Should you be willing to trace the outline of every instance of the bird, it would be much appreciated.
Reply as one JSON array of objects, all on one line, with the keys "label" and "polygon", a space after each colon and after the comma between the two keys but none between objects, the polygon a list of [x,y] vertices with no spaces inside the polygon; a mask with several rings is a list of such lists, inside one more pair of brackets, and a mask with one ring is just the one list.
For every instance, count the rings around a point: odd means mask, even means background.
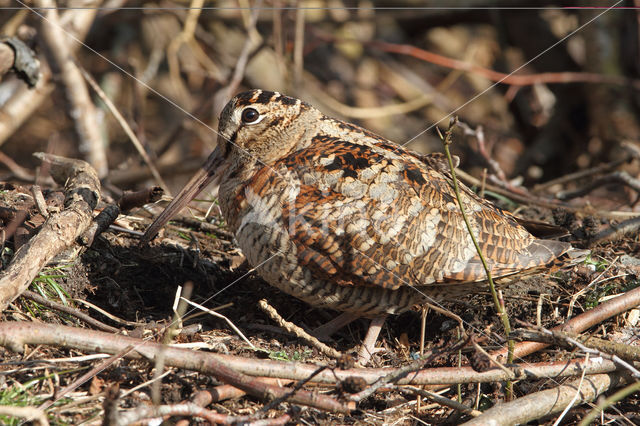
[{"label": "bird", "polygon": [[[385,318],[391,314],[400,314],[423,302],[455,299],[471,295],[486,288],[486,273],[465,223],[452,186],[452,176],[445,156],[440,153],[420,154],[356,125],[327,116],[306,102],[277,92],[255,89],[236,94],[220,113],[216,148],[199,170],[145,232],[141,242],[148,243],[165,223],[211,183],[217,184],[219,205],[226,223],[249,263],[266,282],[314,307],[343,312],[318,334],[330,332],[356,318],[368,318],[372,321],[357,357],[363,364],[369,361]],[[499,282],[510,282],[509,278],[551,267],[573,264],[583,253],[566,242],[537,238],[526,229],[526,223],[477,195],[467,187],[460,184],[461,202],[493,276]]]}]

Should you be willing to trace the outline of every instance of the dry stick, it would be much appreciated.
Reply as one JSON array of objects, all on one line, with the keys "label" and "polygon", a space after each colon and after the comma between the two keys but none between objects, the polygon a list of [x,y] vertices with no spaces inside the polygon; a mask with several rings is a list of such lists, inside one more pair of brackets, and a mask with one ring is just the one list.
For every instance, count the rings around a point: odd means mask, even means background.
[{"label": "dry stick", "polygon": [[586,426],[591,424],[599,414],[607,408],[620,401],[629,395],[635,392],[640,391],[640,381],[638,381],[630,385],[629,385],[605,399],[603,400],[599,400],[595,408],[592,409],[582,420],[579,424],[579,426]]},{"label": "dry stick", "polygon": [[98,202],[100,195],[100,184],[95,170],[84,161],[67,159],[63,157],[41,153],[33,154],[42,161],[51,163],[50,172],[55,181],[65,186],[65,208],[61,212],[50,215],[37,234],[17,251],[7,269],[0,274],[0,311],[4,310],[8,304],[21,294],[28,286],[45,264],[60,252],[74,244],[76,238],[90,225],[93,211]]},{"label": "dry stick", "polygon": [[105,177],[108,172],[108,166],[104,144],[100,133],[96,115],[96,110],[89,94],[88,88],[84,83],[81,73],[72,59],[72,53],[69,47],[67,36],[60,24],[55,0],[36,0],[35,4],[44,10],[41,12],[46,19],[42,19],[41,26],[44,41],[51,57],[58,69],[58,74],[64,85],[66,94],[70,105],[70,115],[74,121],[80,144],[79,148],[81,152],[86,154],[88,162],[95,168],[99,178]]},{"label": "dry stick", "polygon": [[632,177],[626,171],[616,171],[589,182],[589,184],[577,189],[569,191],[562,191],[556,194],[557,199],[566,200],[579,197],[587,194],[598,187],[613,183],[620,183],[628,186],[637,192],[640,192],[640,180]]},{"label": "dry stick", "polygon": [[370,396],[379,389],[391,383],[398,383],[401,379],[414,374],[423,368],[428,363],[436,359],[442,354],[456,351],[467,345],[467,339],[460,340],[451,346],[439,351],[430,351],[428,355],[424,356],[419,359],[399,368],[390,371],[385,375],[379,378],[368,387],[360,392],[354,394],[348,399],[358,402]]},{"label": "dry stick", "polygon": [[[25,345],[34,339],[51,342],[56,341],[64,346],[88,345],[84,349],[94,351],[105,351],[116,347],[120,348],[116,353],[131,345],[134,349],[126,354],[126,358],[154,360],[161,352],[165,358],[165,365],[188,369],[192,369],[216,376],[220,380],[242,390],[255,397],[270,400],[289,393],[289,389],[271,385],[237,371],[237,367],[245,364],[240,358],[201,353],[156,343],[149,342],[120,335],[110,335],[100,332],[91,332],[87,335],[88,330],[62,326],[48,326],[43,324],[10,322],[0,323],[0,344],[9,347],[16,352],[22,353]],[[320,409],[335,412],[348,413],[355,408],[355,403],[341,402],[330,397],[301,390],[294,393],[289,399],[291,403],[311,406]],[[239,362],[233,363],[228,361],[234,360]],[[61,335],[65,336],[60,340]]]},{"label": "dry stick", "polygon": [[637,233],[640,226],[640,217],[636,218],[632,218],[615,225],[611,225],[607,228],[597,233],[593,238],[589,240],[589,244],[597,244],[617,240],[623,238],[626,234]]},{"label": "dry stick", "polygon": [[[639,217],[640,213],[636,212],[615,211],[603,210],[595,210],[592,206],[588,205],[575,206],[562,202],[555,201],[551,199],[536,196],[528,192],[526,195],[515,193],[495,185],[486,184],[486,189],[509,198],[517,202],[530,205],[532,204],[551,209],[559,208],[571,212],[576,212],[604,217],[614,218],[629,217]],[[471,186],[481,187],[482,181],[459,169],[457,173],[461,180]]]},{"label": "dry stick", "polygon": [[166,55],[169,68],[169,73],[171,81],[175,86],[176,91],[181,95],[188,95],[188,91],[184,85],[180,76],[180,69],[178,57],[178,51],[183,44],[187,44],[191,40],[193,40],[195,29],[204,4],[204,0],[191,0],[190,6],[188,12],[182,31],[176,37],[172,39],[168,46]]},{"label": "dry stick", "polygon": [[[581,314],[563,324],[551,329],[553,331],[558,331],[580,333],[589,328],[602,322],[607,319],[640,305],[640,286],[619,296],[609,300],[599,305],[595,308]],[[521,358],[538,351],[550,345],[547,344],[534,342],[523,342],[515,346],[514,357]],[[492,355],[499,357],[504,357],[505,353],[504,349],[492,353]]]},{"label": "dry stick", "polygon": [[[144,181],[152,177],[149,171],[145,168],[137,168],[132,170],[111,170],[109,178],[109,182],[120,187],[132,186],[137,183]],[[173,176],[177,176],[183,174],[191,175],[194,171],[199,169],[202,165],[202,158],[191,158],[189,159],[168,163],[162,163],[158,164],[158,170],[162,173],[172,173]]]},{"label": "dry stick", "polygon": [[134,409],[124,412],[119,413],[115,416],[115,421],[112,426],[126,426],[134,423],[138,424],[141,420],[149,418],[167,418],[173,416],[181,416],[198,417],[207,421],[211,424],[226,424],[230,425],[234,424],[271,425],[286,425],[290,420],[290,416],[286,414],[274,419],[265,419],[260,421],[248,423],[250,416],[232,416],[215,412],[201,407],[192,403],[186,403],[182,404],[153,406],[145,405],[140,405]]},{"label": "dry stick", "polygon": [[636,378],[640,380],[640,372],[629,362],[640,361],[640,348],[626,344],[613,342],[589,336],[584,336],[573,333],[565,333],[558,331],[553,331],[543,328],[536,330],[525,330],[527,329],[515,330],[512,334],[513,338],[521,340],[534,341],[555,344],[572,349],[577,348],[583,352],[609,359],[627,370]]},{"label": "dry stick", "polygon": [[15,54],[14,50],[10,45],[5,42],[0,42],[0,78],[5,74],[11,70],[14,65],[15,58]]},{"label": "dry stick", "polygon": [[324,89],[321,86],[317,79],[310,72],[305,72],[305,89],[309,90],[313,97],[342,116],[357,119],[372,119],[404,114],[420,109],[428,105],[432,104],[434,96],[430,94],[424,94],[416,98],[406,102],[390,104],[377,107],[356,107],[344,104],[332,96]]},{"label": "dry stick", "polygon": [[293,75],[294,85],[298,90],[301,86],[304,66],[303,62],[304,58],[304,50],[305,14],[305,8],[296,8],[295,21],[295,30],[294,49],[293,56],[294,66]]},{"label": "dry stick", "polygon": [[34,174],[28,169],[21,166],[15,162],[12,158],[1,152],[0,153],[0,163],[4,164],[11,172],[15,178],[29,182],[33,182],[35,178]]},{"label": "dry stick", "polygon": [[552,72],[526,75],[510,74],[502,73],[473,64],[439,55],[410,45],[403,45],[377,41],[368,41],[361,43],[392,53],[406,55],[445,67],[469,72],[480,75],[491,81],[516,86],[528,86],[537,84],[570,83],[582,82],[587,83],[602,83],[620,85],[632,85],[635,89],[640,89],[640,80],[618,76],[581,72]]},{"label": "dry stick", "polygon": [[621,159],[599,165],[588,169],[564,175],[558,178],[550,180],[540,184],[534,185],[532,192],[539,193],[553,186],[566,183],[601,173],[610,171],[623,164],[629,161],[629,157]]},{"label": "dry stick", "polygon": [[[134,345],[136,349],[125,356],[131,359],[153,359],[161,349],[165,351],[166,365],[217,375],[219,365],[246,375],[242,380],[248,380],[247,375],[295,380],[303,380],[318,369],[317,365],[294,362],[283,362],[193,351],[193,350],[166,346],[156,343],[119,335],[59,325],[8,321],[0,323],[0,345],[15,352],[22,353],[25,345],[51,345],[88,352],[109,353],[117,353],[129,345]],[[580,359],[578,360],[522,364],[509,368],[512,374],[507,374],[499,368],[476,373],[471,367],[445,367],[426,369],[411,372],[406,376],[406,368],[362,368],[326,370],[314,377],[313,383],[333,384],[351,377],[360,377],[368,383],[374,383],[392,374],[404,374],[395,384],[430,385],[434,384],[483,383],[501,381],[551,377],[558,378],[586,374],[606,373],[616,371],[618,367],[609,360],[597,361]],[[253,395],[266,390],[260,386],[259,390],[253,389],[246,393]],[[238,386],[233,379],[224,381],[244,390],[247,386]]]},{"label": "dry stick", "polygon": [[260,308],[266,313],[283,329],[306,341],[322,353],[334,359],[339,359],[342,355],[342,353],[332,348],[321,342],[316,338],[310,335],[301,328],[281,317],[273,307],[272,308],[264,298],[258,302]]},{"label": "dry stick", "polygon": [[170,194],[168,187],[162,178],[155,165],[147,153],[142,144],[118,109],[104,92],[95,80],[84,68],[77,66],[77,67],[84,78],[104,103],[127,135],[138,152],[149,169],[152,175],[156,181],[169,196]]},{"label": "dry stick", "polygon": [[[506,312],[498,297],[489,267],[478,242],[475,236],[470,222],[467,216],[461,197],[457,179],[454,165],[449,148],[451,142],[452,132],[457,122],[457,118],[453,118],[450,122],[449,128],[443,138],[440,134],[449,164],[454,190],[459,207],[469,234],[472,240],[486,273],[487,279],[496,310],[502,322],[505,334],[508,337],[511,331],[510,321]],[[508,350],[507,363],[513,363],[513,354],[514,342],[508,339]],[[507,387],[511,388],[510,382]]]},{"label": "dry stick", "polygon": [[409,394],[416,394],[424,397],[437,403],[459,411],[466,414],[476,417],[482,414],[482,412],[469,407],[457,401],[450,399],[429,391],[411,386],[404,387],[398,387],[398,390],[404,393]]},{"label": "dry stick", "polygon": [[32,422],[33,425],[40,426],[50,426],[44,411],[35,407],[25,406],[26,407],[18,406],[0,405],[0,415],[4,416],[8,416],[12,418],[20,418],[27,422]]},{"label": "dry stick", "polygon": [[257,20],[262,3],[263,1],[259,0],[252,11],[251,17],[247,29],[247,37],[239,55],[231,79],[226,87],[219,91],[219,95],[216,95],[216,99],[214,103],[214,110],[216,117],[221,112],[224,106],[228,101],[233,93],[235,93],[243,78],[249,58],[256,44],[251,36],[256,27]]},{"label": "dry stick", "polygon": [[[41,73],[40,68],[40,64],[35,54],[26,44],[16,37],[0,37],[1,42],[0,47],[0,76],[7,72],[6,66],[10,66],[10,69],[15,72],[19,79],[23,80],[30,88],[35,87],[39,79]],[[7,52],[7,47],[12,52]]]},{"label": "dry stick", "polygon": [[135,192],[125,192],[119,200],[117,205],[113,204],[107,205],[95,218],[87,230],[78,238],[78,242],[86,247],[90,247],[98,236],[109,228],[121,213],[121,211],[126,211],[135,207],[139,207],[145,204],[154,202],[160,199],[163,194],[163,190],[159,187],[154,187]]},{"label": "dry stick", "polygon": [[47,299],[31,291],[27,290],[22,293],[23,297],[46,307],[71,315],[92,326],[100,330],[113,333],[119,332],[120,330],[103,323],[76,309]]},{"label": "dry stick", "polygon": [[507,179],[505,172],[502,169],[499,163],[490,156],[487,150],[483,127],[479,124],[475,129],[460,120],[459,124],[465,135],[475,137],[477,142],[478,150],[481,156],[492,170],[493,172],[504,185],[513,190]]},{"label": "dry stick", "polygon": [[41,404],[38,408],[45,410],[51,406],[65,395],[70,392],[76,389],[80,386],[88,381],[126,355],[134,349],[133,345],[129,345],[123,349],[123,350],[109,358],[104,360],[70,384],[62,389],[55,393],[54,398]]},{"label": "dry stick", "polygon": [[10,138],[16,131],[38,108],[50,95],[56,86],[50,81],[51,77],[48,68],[43,74],[34,88],[30,89],[25,85],[17,90],[13,95],[0,109],[0,139],[0,146]]},{"label": "dry stick", "polygon": [[[0,146],[34,113],[46,98],[47,100],[55,87],[51,80],[51,73],[45,60],[40,58],[41,64],[41,75],[35,88],[31,89],[26,86],[21,87],[0,109],[0,116],[4,118],[0,122]],[[97,10],[90,7],[85,8],[75,9],[71,8],[62,14],[61,21],[70,23],[66,29],[75,37],[83,40],[92,22]],[[72,43],[68,48],[74,52],[80,45],[79,43]]]},{"label": "dry stick", "polygon": [[622,384],[627,380],[618,373],[586,376],[576,399],[576,392],[580,379],[569,382],[555,388],[533,393],[510,402],[494,406],[479,416],[464,424],[468,426],[483,425],[504,425],[521,424],[563,411],[570,404],[577,405],[594,400],[599,395]]}]

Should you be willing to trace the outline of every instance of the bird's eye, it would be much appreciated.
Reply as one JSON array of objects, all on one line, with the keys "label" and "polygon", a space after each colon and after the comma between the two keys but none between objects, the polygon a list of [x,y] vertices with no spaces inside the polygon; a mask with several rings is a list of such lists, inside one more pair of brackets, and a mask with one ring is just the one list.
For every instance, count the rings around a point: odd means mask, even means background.
[{"label": "bird's eye", "polygon": [[248,124],[255,123],[257,122],[260,117],[259,113],[256,109],[252,108],[247,108],[242,111],[242,113],[241,118],[243,122]]}]

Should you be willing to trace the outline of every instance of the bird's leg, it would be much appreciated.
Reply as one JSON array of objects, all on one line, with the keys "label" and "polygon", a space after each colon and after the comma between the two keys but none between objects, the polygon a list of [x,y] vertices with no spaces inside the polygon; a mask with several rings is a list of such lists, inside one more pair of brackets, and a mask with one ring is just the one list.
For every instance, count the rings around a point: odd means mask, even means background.
[{"label": "bird's leg", "polygon": [[365,366],[370,359],[372,354],[375,353],[375,345],[383,324],[386,318],[386,314],[372,319],[371,323],[358,353],[358,361],[361,365]]},{"label": "bird's leg", "polygon": [[319,327],[313,330],[311,334],[320,340],[328,340],[332,334],[360,317],[356,314],[348,312],[343,312],[335,318],[331,320]]}]

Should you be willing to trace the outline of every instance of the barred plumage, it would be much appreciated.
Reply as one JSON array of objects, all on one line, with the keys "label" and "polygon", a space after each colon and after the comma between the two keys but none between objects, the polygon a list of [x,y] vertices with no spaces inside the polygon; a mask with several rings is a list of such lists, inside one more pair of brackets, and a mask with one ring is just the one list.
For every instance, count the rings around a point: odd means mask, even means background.
[{"label": "barred plumage", "polygon": [[[268,283],[315,306],[335,309],[373,318],[404,311],[424,299],[458,297],[477,288],[486,276],[464,222],[452,188],[450,175],[440,154],[422,155],[408,150],[355,125],[330,118],[302,101],[273,92],[253,90],[238,95],[227,104],[220,117],[218,147],[201,170],[147,232],[146,237],[153,236],[163,224],[211,181],[221,177],[219,200],[223,215],[249,262]],[[567,256],[573,250],[568,243],[534,238],[511,214],[501,210],[462,186],[462,202],[493,275],[498,279],[536,270]]]}]

